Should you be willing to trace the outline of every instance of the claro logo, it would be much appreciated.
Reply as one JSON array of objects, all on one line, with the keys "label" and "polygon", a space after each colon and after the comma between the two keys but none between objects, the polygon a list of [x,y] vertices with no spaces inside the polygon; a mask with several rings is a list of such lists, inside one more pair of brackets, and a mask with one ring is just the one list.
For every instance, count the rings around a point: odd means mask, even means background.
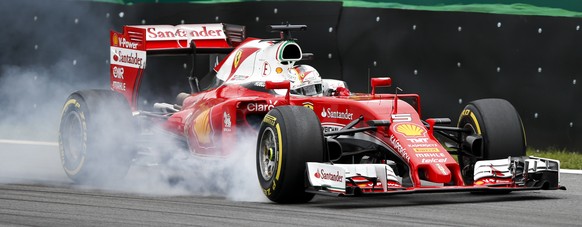
[{"label": "claro logo", "polygon": [[336,173],[328,173],[323,169],[318,169],[316,173],[314,175],[315,177],[320,179],[333,181],[338,182],[343,182],[344,178],[340,173],[338,170]]},{"label": "claro logo", "polygon": [[247,106],[247,110],[250,112],[266,112],[274,108],[278,101],[278,100],[273,102],[272,100],[269,100],[268,103],[248,103]]}]

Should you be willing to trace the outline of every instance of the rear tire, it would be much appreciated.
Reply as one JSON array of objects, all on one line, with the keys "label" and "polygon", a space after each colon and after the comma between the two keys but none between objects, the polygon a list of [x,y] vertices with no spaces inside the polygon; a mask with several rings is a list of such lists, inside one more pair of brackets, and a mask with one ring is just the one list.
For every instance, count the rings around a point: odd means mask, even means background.
[{"label": "rear tire", "polygon": [[260,184],[265,195],[272,201],[279,203],[304,203],[310,201],[314,196],[314,194],[304,192],[307,187],[306,172],[306,162],[323,162],[324,158],[324,142],[322,129],[319,120],[313,111],[307,108],[300,106],[281,106],[273,109],[265,116],[260,127],[257,145],[257,172]]},{"label": "rear tire", "polygon": [[[462,112],[458,124],[459,128],[471,129],[471,133],[463,135],[463,142],[468,135],[480,135],[483,139],[483,144],[482,157],[471,157],[460,152],[458,158],[465,184],[469,185],[473,185],[474,169],[474,165],[477,161],[482,160],[502,159],[510,156],[514,157],[525,156],[526,152],[526,140],[524,131],[520,116],[513,106],[508,101],[501,99],[482,99],[471,102],[467,105]],[[475,155],[479,155],[466,150],[464,151]]]},{"label": "rear tire", "polygon": [[101,184],[108,181],[121,179],[126,175],[134,156],[133,142],[136,134],[136,126],[131,113],[131,109],[126,100],[121,94],[108,90],[85,90],[72,93],[68,98],[63,108],[59,132],[59,146],[62,165],[67,175],[76,183],[91,184]]}]

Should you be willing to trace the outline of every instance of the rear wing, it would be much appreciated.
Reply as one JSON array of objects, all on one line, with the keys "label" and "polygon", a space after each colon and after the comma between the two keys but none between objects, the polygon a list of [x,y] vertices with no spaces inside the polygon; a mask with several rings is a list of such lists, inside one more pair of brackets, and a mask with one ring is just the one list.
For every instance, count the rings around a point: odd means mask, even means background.
[{"label": "rear wing", "polygon": [[229,53],[245,39],[245,26],[217,23],[215,24],[185,24],[173,26],[174,25],[146,25],[124,26],[122,34],[111,30],[110,35],[110,85],[112,90],[122,93],[127,99],[133,110],[137,110],[137,97],[143,71],[145,69],[147,56],[156,55],[168,55],[191,54],[202,53],[200,54]]}]

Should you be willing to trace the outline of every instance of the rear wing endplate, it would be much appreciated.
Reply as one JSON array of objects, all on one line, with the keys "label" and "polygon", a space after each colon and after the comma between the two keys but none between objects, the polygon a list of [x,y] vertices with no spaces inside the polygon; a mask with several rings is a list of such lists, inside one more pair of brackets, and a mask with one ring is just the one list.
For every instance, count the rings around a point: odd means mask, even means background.
[{"label": "rear wing endplate", "polygon": [[217,23],[215,24],[185,24],[173,26],[174,25],[140,25],[124,26],[122,34],[111,30],[110,35],[110,84],[112,90],[122,93],[127,99],[134,110],[137,109],[137,97],[142,74],[145,68],[147,56],[158,55],[205,54],[224,54],[229,53],[245,39],[245,26]]}]

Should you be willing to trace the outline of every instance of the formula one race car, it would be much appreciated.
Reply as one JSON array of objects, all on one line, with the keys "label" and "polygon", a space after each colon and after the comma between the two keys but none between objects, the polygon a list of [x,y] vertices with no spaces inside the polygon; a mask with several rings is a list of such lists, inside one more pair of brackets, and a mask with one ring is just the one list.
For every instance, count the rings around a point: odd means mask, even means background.
[{"label": "formula one race car", "polygon": [[[64,169],[70,178],[77,182],[124,175],[134,160],[137,147],[146,145],[144,127],[155,124],[182,140],[192,156],[221,158],[229,155],[245,135],[256,135],[256,168],[260,185],[266,197],[277,203],[301,203],[310,201],[315,194],[338,196],[360,196],[402,193],[466,191],[488,193],[505,193],[519,190],[564,189],[559,183],[560,161],[525,156],[525,135],[520,116],[510,103],[501,99],[484,99],[471,102],[461,112],[456,126],[448,126],[452,120],[445,118],[421,119],[420,97],[415,94],[378,94],[375,88],[391,86],[391,77],[371,78],[372,93],[368,94],[351,93],[344,81],[323,79],[313,67],[297,63],[311,54],[305,54],[292,36],[292,32],[306,29],[305,25],[272,25],[267,28],[281,36],[273,39],[246,38],[244,26],[225,24],[185,24],[176,26],[166,25],[125,26],[122,33],[111,31],[110,79],[111,90],[85,90],[72,93],[64,105],[59,137],[60,152]],[[177,103],[155,103],[156,112],[140,110],[137,103],[139,87],[148,55],[190,55],[194,57],[201,54],[221,54],[225,57],[204,77],[198,78],[193,71],[189,79],[191,92],[178,94]],[[202,89],[199,80],[210,81]],[[95,169],[108,169],[105,174]]]}]

